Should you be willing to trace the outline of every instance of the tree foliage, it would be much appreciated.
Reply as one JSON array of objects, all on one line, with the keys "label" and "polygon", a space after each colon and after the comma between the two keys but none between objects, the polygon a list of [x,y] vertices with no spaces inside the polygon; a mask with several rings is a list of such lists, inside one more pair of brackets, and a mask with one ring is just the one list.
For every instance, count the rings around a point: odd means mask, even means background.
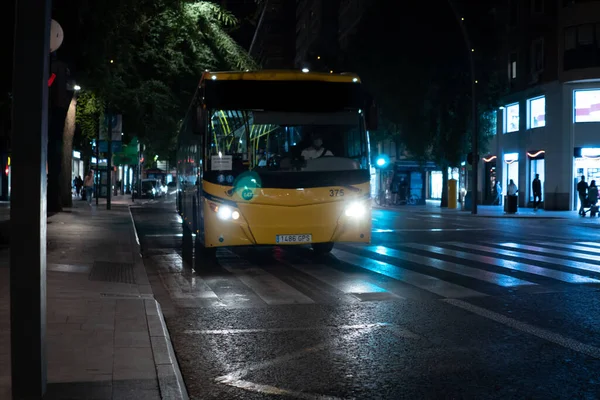
[{"label": "tree foliage", "polygon": [[77,71],[78,81],[86,91],[79,99],[78,121],[85,136],[95,137],[100,114],[106,110],[123,115],[123,128],[126,136],[137,136],[162,158],[166,158],[174,147],[178,123],[183,116],[203,71],[207,70],[256,68],[255,63],[227,33],[227,29],[235,26],[237,20],[231,13],[208,1],[153,0],[83,0],[77,8],[77,25],[73,27],[78,38],[65,50],[71,52]]}]

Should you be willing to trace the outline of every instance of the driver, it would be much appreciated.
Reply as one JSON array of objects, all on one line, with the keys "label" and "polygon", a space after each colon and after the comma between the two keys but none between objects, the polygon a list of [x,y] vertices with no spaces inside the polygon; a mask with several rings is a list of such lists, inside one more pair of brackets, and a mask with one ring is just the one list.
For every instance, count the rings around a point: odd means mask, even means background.
[{"label": "driver", "polygon": [[333,156],[332,152],[323,147],[323,141],[321,135],[317,133],[313,133],[311,136],[312,145],[302,151],[301,155],[305,160],[314,159],[326,156]]}]

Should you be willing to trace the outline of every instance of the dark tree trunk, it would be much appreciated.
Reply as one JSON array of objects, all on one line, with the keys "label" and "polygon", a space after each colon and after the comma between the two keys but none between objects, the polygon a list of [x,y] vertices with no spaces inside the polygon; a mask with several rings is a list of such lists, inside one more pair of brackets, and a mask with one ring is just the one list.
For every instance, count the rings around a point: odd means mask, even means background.
[{"label": "dark tree trunk", "polygon": [[448,169],[447,165],[442,165],[442,191],[441,202],[440,207],[447,208],[448,206],[448,177],[449,179],[448,173]]},{"label": "dark tree trunk", "polygon": [[47,171],[48,176],[47,193],[47,209],[48,213],[62,212],[61,190],[60,192],[61,185],[60,180],[62,157],[62,148],[64,124],[68,109],[60,107],[53,107],[50,113],[51,118],[49,126],[48,136]]}]

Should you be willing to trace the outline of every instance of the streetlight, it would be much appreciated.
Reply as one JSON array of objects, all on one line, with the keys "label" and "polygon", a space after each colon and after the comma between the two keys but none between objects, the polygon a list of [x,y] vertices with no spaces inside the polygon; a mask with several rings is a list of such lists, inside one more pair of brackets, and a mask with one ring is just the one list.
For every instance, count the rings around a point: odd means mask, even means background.
[{"label": "streetlight", "polygon": [[73,88],[75,92],[76,91],[80,91],[81,90],[81,86],[76,84],[75,84]]},{"label": "streetlight", "polygon": [[387,163],[387,161],[382,157],[381,157],[376,160],[376,164],[379,168],[383,168]]},{"label": "streetlight", "polygon": [[454,5],[453,0],[448,0],[448,3],[454,14],[460,27],[464,42],[469,56],[471,80],[472,100],[472,157],[473,161],[471,178],[472,177],[471,189],[472,193],[472,214],[477,214],[478,172],[478,163],[479,159],[478,148],[478,115],[477,110],[476,87],[477,83],[475,71],[475,64],[473,55],[474,51],[474,48],[471,43],[466,27],[464,23],[465,19],[464,17],[460,17]]}]

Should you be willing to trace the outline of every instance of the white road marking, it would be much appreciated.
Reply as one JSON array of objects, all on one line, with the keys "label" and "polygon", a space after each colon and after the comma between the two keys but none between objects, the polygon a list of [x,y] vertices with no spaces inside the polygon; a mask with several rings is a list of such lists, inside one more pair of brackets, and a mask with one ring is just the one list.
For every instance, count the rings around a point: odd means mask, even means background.
[{"label": "white road marking", "polygon": [[432,228],[418,229],[373,229],[372,232],[375,233],[384,233],[407,232],[452,232],[473,231],[494,231],[498,229],[486,228]]},{"label": "white road marking", "polygon": [[286,396],[304,400],[336,400],[341,399],[336,397],[322,395],[295,391],[279,388],[273,386],[255,383],[239,379],[226,382],[221,382],[233,387],[249,391],[271,395]]},{"label": "white road marking", "polygon": [[388,292],[386,290],[359,277],[353,277],[352,274],[342,272],[322,264],[318,265],[312,264],[290,264],[291,267],[309,275],[324,283],[325,283],[347,294],[380,293]]},{"label": "white road marking", "polygon": [[469,277],[503,287],[516,287],[536,284],[534,283],[509,276],[471,267],[456,263],[434,258],[436,253],[440,253],[440,247],[417,244],[406,244],[406,246],[427,251],[434,254],[431,257],[419,255],[382,246],[367,246],[365,249],[372,252],[397,259],[407,261],[437,269]]},{"label": "white road marking", "polygon": [[[580,275],[537,266],[519,261],[519,262],[507,260],[502,258],[485,256],[447,249],[443,249],[443,253],[455,257],[467,259],[514,270],[551,278],[570,283],[600,283],[599,280]],[[532,259],[538,261],[537,256],[527,253],[522,253],[498,248],[457,242],[449,242],[446,244],[458,247],[490,253],[497,255],[513,257],[517,257],[521,259]]]},{"label": "white road marking", "polygon": [[309,304],[314,304],[314,301],[293,287],[264,270],[253,265],[231,252],[228,257],[220,260],[222,267],[234,275],[245,285],[253,291],[265,302],[270,305]]},{"label": "white road marking", "polygon": [[[248,367],[237,370],[225,375],[215,378],[215,382],[253,392],[274,395],[282,395],[299,399],[314,400],[337,400],[339,398],[317,394],[295,391],[257,383],[246,381],[242,378],[250,373],[259,370],[271,367],[306,355],[324,350],[330,344],[324,342],[317,345],[278,357],[271,360],[257,363]],[[390,328],[390,332],[395,335],[404,335],[401,337],[406,337],[419,340],[420,336],[389,323],[378,323],[376,324],[349,325],[345,327],[360,327],[351,333],[346,335],[346,338],[359,335],[370,331],[376,328]]]},{"label": "white road marking", "polygon": [[429,275],[419,273],[387,263],[356,255],[342,250],[334,249],[331,253],[340,260],[358,267],[372,271],[436,294],[440,296],[454,298],[465,297],[487,296],[484,294],[462,286],[447,282]]},{"label": "white road marking", "polygon": [[409,339],[420,339],[420,336],[404,328],[402,328],[394,324],[384,323],[375,323],[373,324],[345,325],[339,326],[307,327],[275,328],[240,329],[203,330],[184,330],[184,334],[218,335],[231,335],[240,334],[263,333],[273,333],[322,330],[358,330],[376,328],[383,328],[389,331],[396,336]]},{"label": "white road marking", "polygon": [[574,339],[566,337],[554,332],[523,322],[510,318],[498,313],[479,307],[458,299],[444,299],[443,301],[460,308],[518,330],[559,345],[566,348],[600,360],[600,348],[580,342]]}]

